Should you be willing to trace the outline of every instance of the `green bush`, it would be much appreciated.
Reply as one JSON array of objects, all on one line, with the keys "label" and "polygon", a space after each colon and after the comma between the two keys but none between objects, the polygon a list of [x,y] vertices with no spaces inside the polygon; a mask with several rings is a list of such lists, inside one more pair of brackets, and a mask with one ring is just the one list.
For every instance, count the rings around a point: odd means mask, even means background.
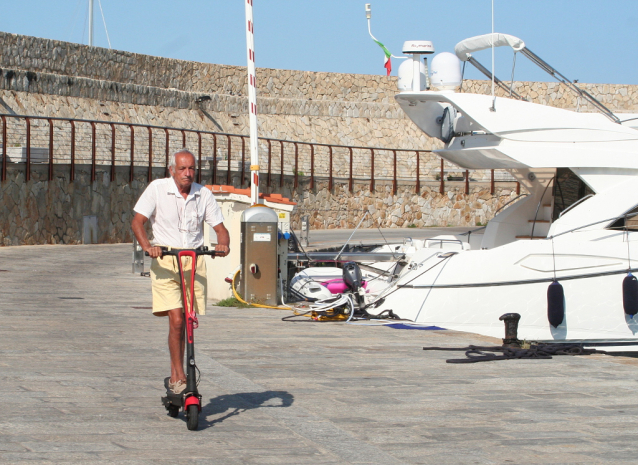
[{"label": "green bush", "polygon": [[234,297],[229,297],[218,302],[214,305],[221,307],[226,307],[247,308],[251,306],[241,302]]}]

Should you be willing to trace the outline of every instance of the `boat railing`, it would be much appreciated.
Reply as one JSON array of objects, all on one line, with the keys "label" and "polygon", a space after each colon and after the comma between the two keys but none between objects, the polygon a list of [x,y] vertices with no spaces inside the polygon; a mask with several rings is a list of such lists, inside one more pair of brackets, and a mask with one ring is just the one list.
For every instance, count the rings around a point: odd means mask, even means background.
[{"label": "boat railing", "polygon": [[[523,193],[510,200],[503,205],[499,208],[498,208],[494,214],[495,217],[500,211],[501,211],[514,202],[523,197],[525,197],[529,195],[528,193]],[[475,233],[478,230],[474,230]]]},{"label": "boat railing", "polygon": [[608,108],[589,93],[576,85],[576,81],[570,80],[526,47],[524,47],[520,52],[535,64],[559,81],[567,86],[576,93],[588,101],[599,111],[606,116],[612,121],[621,125],[620,119]]},{"label": "boat railing", "polygon": [[[496,211],[493,216],[494,217],[501,211],[511,204],[520,199],[529,195],[528,193],[524,193],[519,195],[512,199],[507,202],[499,208]],[[477,233],[486,229],[487,225],[469,231],[459,234],[459,236],[467,236],[467,243],[470,243],[471,234]]]},{"label": "boat railing", "polygon": [[473,230],[469,230],[465,233],[458,234],[461,236],[467,236],[467,243],[470,244],[471,235],[474,233],[477,233],[486,229],[487,227],[487,225]]},{"label": "boat railing", "polygon": [[434,248],[429,245],[430,242],[439,243],[439,248],[443,250],[443,243],[452,243],[459,244],[462,250],[464,249],[463,245],[463,241],[459,239],[455,239],[435,238],[424,239],[427,248]]},{"label": "boat railing", "polygon": [[[467,61],[471,63],[475,68],[487,77],[490,81],[494,79],[495,84],[505,91],[509,93],[509,96],[514,98],[518,100],[528,101],[528,98],[521,96],[517,92],[513,90],[513,85],[514,81],[512,80],[509,88],[505,83],[495,76],[484,66],[473,57],[469,57]],[[463,69],[465,66],[465,61],[463,64]]]},{"label": "boat railing", "polygon": [[[635,216],[632,214],[625,214],[621,215],[601,220],[584,225],[547,237],[545,240],[552,240],[557,237],[559,237],[566,234],[575,232],[579,230],[603,223],[615,221],[620,219],[625,218],[625,220],[630,216]],[[625,228],[622,230],[626,230],[626,226]]]},{"label": "boat railing", "polygon": [[573,203],[562,211],[560,212],[559,217],[559,218],[570,210],[589,198],[594,196],[594,194],[588,194],[580,199]]},{"label": "boat railing", "polygon": [[537,220],[538,213],[542,204],[545,195],[550,185],[554,182],[555,178],[555,176],[550,179],[545,188],[537,206],[533,222],[532,227],[530,238],[530,240],[534,240],[534,232]]},{"label": "boat railing", "polygon": [[[576,85],[577,81],[573,81],[569,79],[550,65],[529,49],[521,39],[505,34],[491,34],[467,39],[457,44],[455,48],[457,55],[464,63],[468,61],[497,85],[507,91],[509,91],[509,96],[522,100],[528,100],[513,91],[514,76],[514,72],[516,64],[516,56],[519,52],[544,71],[569,88],[579,96],[591,103],[596,109],[615,123],[622,124],[620,120],[611,110],[585,90]],[[482,65],[472,56],[472,52],[484,49],[486,43],[491,44],[492,48],[509,45],[514,51],[514,61],[513,61],[511,82],[509,88],[501,81]],[[488,42],[479,39],[489,38]]]}]

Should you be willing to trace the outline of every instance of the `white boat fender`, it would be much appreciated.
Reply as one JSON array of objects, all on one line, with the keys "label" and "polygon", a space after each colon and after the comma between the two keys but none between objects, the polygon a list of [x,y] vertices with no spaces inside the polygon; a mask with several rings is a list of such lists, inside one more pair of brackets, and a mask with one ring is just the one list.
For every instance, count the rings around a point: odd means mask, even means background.
[{"label": "white boat fender", "polygon": [[622,286],[623,302],[624,313],[632,317],[638,313],[638,279],[630,272],[628,272],[627,276],[624,278]]},{"label": "white boat fender", "polygon": [[551,325],[556,328],[563,322],[565,314],[565,306],[564,291],[562,286],[558,281],[554,279],[548,288],[547,294],[548,308],[548,320]]}]

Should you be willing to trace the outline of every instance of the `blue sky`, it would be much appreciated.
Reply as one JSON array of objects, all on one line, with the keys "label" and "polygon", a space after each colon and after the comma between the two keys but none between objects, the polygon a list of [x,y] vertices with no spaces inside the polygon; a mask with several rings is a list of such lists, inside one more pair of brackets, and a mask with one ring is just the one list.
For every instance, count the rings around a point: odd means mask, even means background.
[{"label": "blue sky", "polygon": [[[495,0],[495,30],[521,37],[529,48],[570,79],[591,83],[638,84],[638,70],[632,50],[638,35],[638,0]],[[363,0],[254,0],[256,63],[258,67],[365,74],[385,74],[382,50],[369,38]],[[101,0],[112,48],[138,53],[204,62],[245,66],[244,0]],[[456,43],[465,38],[491,32],[491,0],[368,0],[372,5],[372,33],[399,57],[404,40],[432,40],[437,51],[452,51]],[[16,33],[80,43],[88,43],[88,0],[1,0],[0,5],[0,31]],[[520,57],[517,61],[515,79],[552,81],[550,77]],[[512,51],[502,49],[497,52],[496,75],[505,81],[511,79]],[[95,0],[95,46],[108,47],[98,1]],[[491,55],[488,50],[475,55],[486,67],[491,68]],[[393,60],[393,75],[400,64],[400,60]],[[481,78],[477,72],[468,72],[466,77]]]}]

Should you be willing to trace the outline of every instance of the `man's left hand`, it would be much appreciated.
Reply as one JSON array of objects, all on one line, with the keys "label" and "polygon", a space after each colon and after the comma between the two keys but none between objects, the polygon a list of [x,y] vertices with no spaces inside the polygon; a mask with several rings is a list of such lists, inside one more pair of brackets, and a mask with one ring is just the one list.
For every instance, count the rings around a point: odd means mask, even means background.
[{"label": "man's left hand", "polygon": [[[224,253],[218,254],[216,256],[224,257],[228,255],[230,251],[230,250],[229,246],[219,244],[215,246],[215,251],[222,252]],[[213,258],[215,257],[214,255]]]}]

